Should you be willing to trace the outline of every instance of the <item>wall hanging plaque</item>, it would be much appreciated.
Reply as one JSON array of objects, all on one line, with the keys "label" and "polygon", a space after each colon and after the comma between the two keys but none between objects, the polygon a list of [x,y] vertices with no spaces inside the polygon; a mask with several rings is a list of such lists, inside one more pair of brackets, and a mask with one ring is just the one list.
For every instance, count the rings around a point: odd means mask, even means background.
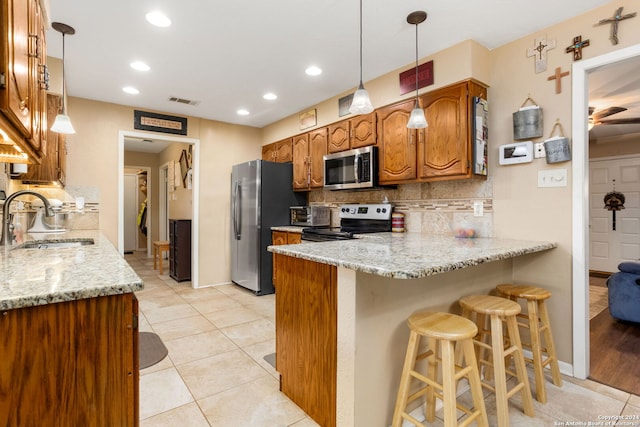
[{"label": "wall hanging plaque", "polygon": [[[513,134],[515,140],[528,139],[540,137],[543,135],[543,123],[542,108],[538,106],[532,98],[528,97],[517,112],[513,112]],[[533,105],[526,105],[530,103]]]},{"label": "wall hanging plaque", "polygon": [[[546,154],[546,159],[548,164],[557,163],[571,160],[569,139],[564,136],[563,128],[558,118],[553,127],[549,139],[544,141],[544,146]],[[559,129],[560,135],[553,136],[556,129]]]},{"label": "wall hanging plaque", "polygon": [[624,205],[625,201],[625,197],[622,193],[615,191],[615,178],[613,181],[613,190],[605,195],[604,200],[605,205],[604,208],[612,212],[612,228],[614,232],[616,229],[616,211],[625,209]]}]

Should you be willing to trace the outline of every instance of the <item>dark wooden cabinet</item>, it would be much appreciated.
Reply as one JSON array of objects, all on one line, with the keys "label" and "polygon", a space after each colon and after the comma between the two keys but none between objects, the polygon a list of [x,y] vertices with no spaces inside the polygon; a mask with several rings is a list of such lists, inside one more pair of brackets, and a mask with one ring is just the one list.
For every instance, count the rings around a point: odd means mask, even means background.
[{"label": "dark wooden cabinet", "polygon": [[137,324],[138,308],[134,293],[127,293],[1,311],[0,319],[0,420],[0,426],[112,426],[133,427],[139,425],[138,387],[139,375],[138,330]]},{"label": "dark wooden cabinet", "polygon": [[471,134],[473,127],[471,122],[472,118],[472,104],[474,96],[486,99],[486,87],[474,81],[469,80],[426,93],[420,97],[420,102],[429,126],[420,131],[422,134],[418,148],[418,158],[419,178],[431,181],[441,179],[469,178],[472,174],[471,162],[474,138]]},{"label": "dark wooden cabinet", "polygon": [[[46,129],[47,133],[47,141],[45,155],[39,165],[29,165],[26,174],[19,175],[14,178],[20,180],[25,184],[34,184],[42,186],[55,186],[64,188],[66,175],[66,136]],[[55,117],[62,109],[62,100],[60,96],[49,94],[47,97],[47,117]]]},{"label": "dark wooden cabinet", "polygon": [[371,114],[359,115],[348,120],[341,121],[328,126],[328,152],[333,153],[366,146],[375,145],[377,141],[376,136],[376,113],[372,112]]},{"label": "dark wooden cabinet", "polygon": [[0,77],[2,81],[0,85],[0,127],[14,143],[21,147],[33,162],[40,162],[46,142],[46,100],[47,78],[45,33],[44,20],[37,0],[1,0],[0,5],[0,20],[2,24],[0,51]]},{"label": "dark wooden cabinet", "polygon": [[281,163],[290,162],[292,161],[293,154],[292,151],[292,138],[287,138],[287,139],[269,144],[262,147],[262,160],[264,160]]},{"label": "dark wooden cabinet", "polygon": [[182,281],[191,280],[191,220],[187,219],[169,219],[169,226],[170,248],[169,254],[170,272],[170,277],[179,282]]},{"label": "dark wooden cabinet", "polygon": [[408,129],[407,125],[411,112],[416,102],[413,99],[377,109],[377,128],[378,144],[380,148],[379,157],[379,184],[394,184],[402,182],[410,182],[417,178],[416,149],[416,140],[418,134],[415,129]]}]

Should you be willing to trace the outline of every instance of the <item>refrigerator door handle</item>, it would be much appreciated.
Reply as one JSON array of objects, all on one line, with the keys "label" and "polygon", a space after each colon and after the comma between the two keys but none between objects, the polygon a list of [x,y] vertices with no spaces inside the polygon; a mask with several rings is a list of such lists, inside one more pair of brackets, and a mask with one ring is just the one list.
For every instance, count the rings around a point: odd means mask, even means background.
[{"label": "refrigerator door handle", "polygon": [[241,207],[240,202],[240,195],[241,197],[240,190],[241,192],[240,186],[240,182],[236,181],[234,186],[233,203],[233,223],[235,239],[240,241],[240,211]]}]

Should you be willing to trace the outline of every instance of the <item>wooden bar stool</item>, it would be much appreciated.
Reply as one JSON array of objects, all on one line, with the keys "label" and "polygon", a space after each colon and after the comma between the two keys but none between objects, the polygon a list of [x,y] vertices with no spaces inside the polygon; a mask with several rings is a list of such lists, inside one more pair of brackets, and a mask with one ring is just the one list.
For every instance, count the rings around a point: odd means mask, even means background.
[{"label": "wooden bar stool", "polygon": [[[411,315],[407,322],[410,329],[410,335],[401,379],[392,423],[392,427],[401,427],[404,418],[418,426],[426,426],[406,412],[407,404],[422,396],[425,397],[426,408],[425,413],[427,421],[431,423],[435,420],[435,401],[436,397],[444,402],[444,427],[458,426],[456,408],[468,414],[466,419],[458,425],[466,426],[475,420],[480,427],[488,426],[487,418],[473,344],[473,338],[477,332],[477,328],[473,322],[460,316],[448,313],[421,311]],[[456,391],[457,381],[465,376],[469,381],[474,408],[467,408],[456,402]],[[462,356],[464,364],[455,365],[455,343],[462,347]],[[416,362],[424,359],[427,361],[427,376],[416,370]],[[425,384],[420,389],[409,395],[413,378]],[[421,336],[427,338],[427,350],[418,355]],[[437,364],[442,366],[442,383],[438,383]]]},{"label": "wooden bar stool", "polygon": [[[478,364],[493,368],[493,386],[487,382],[487,378],[489,370],[485,368],[485,374],[482,386],[494,392],[496,396],[497,415],[498,427],[505,427],[509,426],[508,399],[520,391],[525,415],[534,416],[534,409],[522,349],[516,315],[522,310],[519,304],[506,298],[486,295],[474,295],[461,298],[459,302],[462,308],[462,316],[471,319],[475,318],[479,333],[474,342],[478,348]],[[511,390],[507,390],[507,374],[517,377],[518,383]],[[515,373],[506,369],[505,360],[509,355],[513,358],[516,369]],[[505,339],[503,331],[503,321],[507,325],[506,338],[508,343],[505,349]],[[485,360],[483,356],[484,349],[489,350],[491,358]],[[490,323],[489,330],[485,326],[485,321],[488,316]],[[484,342],[490,336],[491,344]]]},{"label": "wooden bar stool", "polygon": [[159,274],[162,275],[163,273],[163,264],[162,260],[163,252],[170,250],[170,243],[167,241],[153,241],[154,263],[154,271],[157,267],[159,262]]},{"label": "wooden bar stool", "polygon": [[[562,381],[555,349],[552,332],[545,300],[551,297],[551,293],[543,288],[525,285],[501,284],[496,287],[499,294],[518,302],[519,298],[527,301],[527,314],[519,314],[518,317],[528,319],[526,323],[518,322],[519,327],[529,329],[530,343],[522,343],[523,347],[531,350],[533,357],[524,359],[533,365],[535,375],[536,399],[543,404],[547,402],[544,372],[545,366],[549,365],[551,370],[553,384],[561,388]],[[544,346],[541,344],[544,339]]]}]

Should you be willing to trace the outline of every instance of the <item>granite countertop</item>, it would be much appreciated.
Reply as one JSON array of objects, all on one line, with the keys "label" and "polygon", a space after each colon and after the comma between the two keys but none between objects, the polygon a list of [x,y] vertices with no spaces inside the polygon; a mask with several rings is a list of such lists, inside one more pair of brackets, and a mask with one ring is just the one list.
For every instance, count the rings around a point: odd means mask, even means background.
[{"label": "granite countertop", "polygon": [[278,231],[296,233],[302,234],[303,229],[308,227],[306,227],[289,225],[285,225],[281,226],[275,226],[271,227],[272,232],[273,231]]},{"label": "granite countertop", "polygon": [[557,243],[486,238],[462,239],[445,236],[436,236],[417,233],[374,233],[376,234],[358,235],[358,239],[322,242],[305,242],[298,244],[271,246],[267,249],[271,252],[391,278],[406,279],[419,278],[518,256],[547,250],[557,247]]},{"label": "granite countertop", "polygon": [[80,230],[57,234],[26,234],[25,244],[45,240],[49,242],[79,241],[93,238],[94,244],[74,247],[39,249],[22,249],[20,244],[8,248],[0,247],[0,310],[12,309],[103,296],[134,292],[143,289],[143,282],[107,238],[96,230]]}]

